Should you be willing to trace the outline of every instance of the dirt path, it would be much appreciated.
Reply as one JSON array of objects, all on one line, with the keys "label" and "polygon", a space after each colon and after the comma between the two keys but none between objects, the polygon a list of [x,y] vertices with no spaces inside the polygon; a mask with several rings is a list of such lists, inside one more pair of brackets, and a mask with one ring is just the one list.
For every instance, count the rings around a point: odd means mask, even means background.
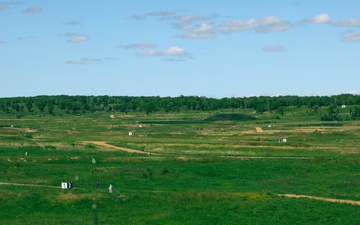
[{"label": "dirt path", "polygon": [[255,128],[257,133],[263,133],[264,132],[262,128],[258,127]]},{"label": "dirt path", "polygon": [[327,198],[312,196],[303,195],[287,194],[280,194],[277,196],[281,196],[289,198],[302,198],[313,199],[323,201],[335,203],[348,204],[356,205],[360,205],[360,201],[348,200],[335,199],[331,198]]},{"label": "dirt path", "polygon": [[[285,194],[279,194],[277,195],[281,197],[292,198],[303,198],[312,199],[316,200],[329,202],[336,203],[344,204],[359,205],[360,207],[360,201],[348,200],[336,199],[332,198],[328,198],[312,196],[305,195]],[[61,187],[59,186],[52,186],[44,185],[30,184],[16,183],[12,183],[0,182],[0,185],[18,186],[37,187],[41,187],[52,188],[61,189]]]},{"label": "dirt path", "polygon": [[99,146],[108,148],[113,149],[124,151],[131,153],[148,154],[150,153],[147,152],[141,151],[133,149],[121,147],[116,146],[105,143],[107,142],[99,141],[87,141],[84,143],[89,143]]},{"label": "dirt path", "polygon": [[36,187],[40,187],[55,188],[59,189],[61,188],[60,184],[59,186],[52,186],[44,185],[30,184],[14,183],[10,183],[0,182],[0,185],[6,185],[17,186],[21,186]]}]

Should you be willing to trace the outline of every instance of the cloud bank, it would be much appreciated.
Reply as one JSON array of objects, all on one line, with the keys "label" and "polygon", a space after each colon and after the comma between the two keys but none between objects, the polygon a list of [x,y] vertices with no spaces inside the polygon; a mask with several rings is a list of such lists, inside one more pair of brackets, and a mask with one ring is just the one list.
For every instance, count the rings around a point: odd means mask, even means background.
[{"label": "cloud bank", "polygon": [[360,32],[358,32],[351,30],[347,30],[349,31],[344,32],[341,39],[344,42],[359,42],[360,40]]},{"label": "cloud bank", "polygon": [[241,20],[237,20],[226,22],[220,24],[221,31],[225,33],[230,33],[248,30],[254,30],[257,32],[264,32],[281,31],[285,31],[291,28],[292,27],[290,23],[286,21],[282,20],[279,19],[273,16],[268,16],[268,17],[257,19]]},{"label": "cloud bank", "polygon": [[328,14],[324,13],[325,14],[321,14],[314,17],[311,21],[313,23],[317,24],[328,23],[330,20],[330,16]]},{"label": "cloud bank", "polygon": [[360,19],[350,19],[348,20],[344,20],[332,21],[332,25],[340,27],[359,27],[360,25]]},{"label": "cloud bank", "polygon": [[137,55],[140,56],[184,56],[188,54],[184,49],[180,47],[174,46],[175,47],[171,47],[163,51],[148,50],[146,51],[138,52]]}]

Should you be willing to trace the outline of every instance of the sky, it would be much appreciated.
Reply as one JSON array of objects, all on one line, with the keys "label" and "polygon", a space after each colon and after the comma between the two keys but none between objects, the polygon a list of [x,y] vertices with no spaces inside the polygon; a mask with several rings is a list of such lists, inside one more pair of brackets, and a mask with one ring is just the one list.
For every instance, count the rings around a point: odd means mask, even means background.
[{"label": "sky", "polygon": [[54,1],[44,0],[0,1],[0,97],[52,95],[167,96],[201,96],[218,98],[233,97],[294,95],[302,96],[333,95],[346,93],[359,94],[360,87],[360,2],[356,0],[226,0],[216,1],[208,0],[184,1],[166,0],[70,0]]}]

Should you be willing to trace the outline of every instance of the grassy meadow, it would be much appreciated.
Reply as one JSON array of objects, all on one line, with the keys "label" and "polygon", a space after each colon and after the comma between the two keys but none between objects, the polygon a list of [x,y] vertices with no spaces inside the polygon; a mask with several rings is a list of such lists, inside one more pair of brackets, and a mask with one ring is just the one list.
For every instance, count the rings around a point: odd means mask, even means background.
[{"label": "grassy meadow", "polygon": [[[121,113],[99,112],[76,115],[55,115],[29,114],[18,118],[12,114],[0,114],[0,224],[10,225],[43,224],[205,224],[360,224],[360,205],[324,201],[306,198],[288,198],[281,195],[288,194],[303,195],[360,202],[360,121],[323,122],[309,108],[288,108],[284,116],[274,113],[258,114],[249,109],[168,113]],[[61,190],[61,182],[72,182],[74,188]],[[115,192],[110,195],[108,188],[111,183]],[[95,188],[95,179],[100,180],[100,188]],[[279,138],[286,138],[287,142],[279,144]],[[135,136],[129,136],[129,132],[135,132]],[[140,152],[128,152],[129,148]]]}]

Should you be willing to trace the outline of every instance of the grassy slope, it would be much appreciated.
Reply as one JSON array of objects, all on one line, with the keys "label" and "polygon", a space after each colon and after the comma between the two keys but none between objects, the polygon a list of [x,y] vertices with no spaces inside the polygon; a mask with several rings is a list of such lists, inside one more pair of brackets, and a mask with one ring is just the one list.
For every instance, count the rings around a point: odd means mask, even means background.
[{"label": "grassy slope", "polygon": [[[288,199],[276,195],[290,193],[344,199],[360,200],[358,188],[360,181],[360,164],[358,145],[359,130],[356,122],[323,123],[304,109],[294,109],[279,120],[272,114],[257,115],[249,111],[228,111],[146,115],[142,114],[116,114],[114,119],[110,118],[110,113],[97,113],[80,116],[44,116],[30,115],[17,119],[8,115],[0,115],[0,182],[52,186],[54,187],[0,185],[0,224],[94,224],[94,212],[91,206],[96,203],[99,224],[313,224],[357,224],[360,206],[323,202],[306,199]],[[153,152],[152,157],[104,149],[83,141],[104,141],[119,146]],[[74,190],[63,190],[59,189],[61,181],[74,181]],[[97,191],[93,185],[96,178],[100,178],[101,188]],[[111,196],[107,190],[110,183],[114,186],[115,191]],[[289,138],[287,143],[278,143],[279,136]],[[130,131],[136,131],[136,136],[130,137],[126,134]],[[252,116],[250,120],[243,120],[244,113]],[[257,133],[254,127],[261,127],[265,132]],[[92,158],[96,159],[96,164],[91,163]],[[232,116],[223,116],[229,112]]]}]

